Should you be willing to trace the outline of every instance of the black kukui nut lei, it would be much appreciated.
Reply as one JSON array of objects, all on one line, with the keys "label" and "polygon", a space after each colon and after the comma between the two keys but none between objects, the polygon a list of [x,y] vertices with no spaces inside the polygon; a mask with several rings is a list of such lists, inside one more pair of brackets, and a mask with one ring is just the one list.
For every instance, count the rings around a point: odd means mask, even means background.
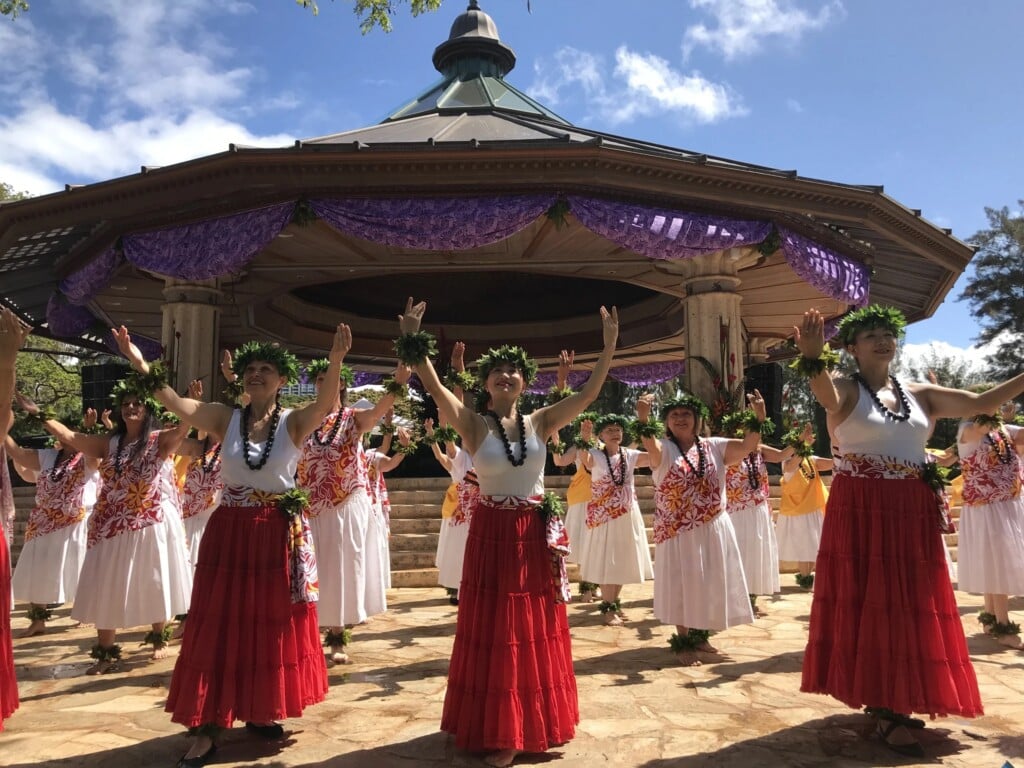
[{"label": "black kukui nut lei", "polygon": [[609,475],[612,481],[615,485],[620,487],[624,485],[626,476],[626,467],[627,463],[624,450],[621,446],[618,451],[619,463],[619,476],[616,477],[612,464],[611,459],[608,453],[607,447],[602,448],[602,452],[605,458]]},{"label": "black kukui nut lei", "polygon": [[323,438],[323,433],[319,427],[312,433],[312,439],[317,445],[326,446],[333,443],[340,429],[341,424],[343,420],[343,410],[339,410],[336,415],[335,421],[327,434]]},{"label": "black kukui nut lei", "polygon": [[759,487],[760,483],[759,470],[757,459],[758,453],[755,451],[749,454],[744,460],[744,464],[747,469],[747,478],[748,484],[751,489],[756,491]]},{"label": "black kukui nut lei", "polygon": [[255,465],[251,463],[249,456],[250,441],[249,436],[249,419],[251,411],[251,405],[246,405],[241,414],[241,428],[243,447],[243,456],[246,466],[251,470],[257,471],[263,468],[268,461],[273,445],[281,411],[281,405],[277,401],[272,412],[267,439],[259,460]]},{"label": "black kukui nut lei", "polygon": [[507,459],[515,468],[523,465],[527,456],[527,451],[525,431],[525,424],[522,412],[517,409],[517,424],[519,431],[520,459],[516,459],[512,450],[511,444],[504,429],[501,418],[493,410],[487,411],[487,415],[491,416],[496,423],[500,438],[504,447]]},{"label": "black kukui nut lei", "polygon": [[52,482],[60,482],[67,473],[71,465],[74,461],[77,455],[75,451],[69,451],[69,457],[60,462],[60,451],[54,460],[54,463],[49,472],[49,477]]},{"label": "black kukui nut lei", "polygon": [[904,391],[895,376],[890,375],[889,379],[900,403],[901,413],[895,413],[882,403],[877,394],[868,384],[859,372],[854,372],[852,378],[859,383],[870,396],[876,409],[885,417],[901,423],[909,420],[911,414],[909,401]]},{"label": "black kukui nut lei", "polygon": [[[1013,459],[1013,449],[1008,436],[1005,432],[1002,427],[995,430],[991,430],[984,436],[984,440],[990,445],[995,453],[998,460],[1001,464],[1009,464]],[[998,441],[992,437],[994,431],[999,437]]]},{"label": "black kukui nut lei", "polygon": [[695,436],[694,446],[696,447],[698,454],[698,466],[694,467],[693,463],[689,459],[687,455],[687,451],[684,450],[674,434],[669,430],[667,433],[670,439],[677,447],[683,459],[692,472],[696,474],[698,478],[704,478],[706,469],[706,455],[699,436]]}]

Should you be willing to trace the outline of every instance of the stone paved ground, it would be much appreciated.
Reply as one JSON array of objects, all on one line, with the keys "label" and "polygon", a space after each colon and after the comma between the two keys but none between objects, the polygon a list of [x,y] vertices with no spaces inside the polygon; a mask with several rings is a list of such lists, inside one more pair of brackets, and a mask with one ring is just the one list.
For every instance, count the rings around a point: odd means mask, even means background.
[{"label": "stone paved ground", "polygon": [[[825,697],[800,694],[797,690],[811,596],[790,586],[775,601],[763,601],[768,617],[718,635],[715,641],[728,657],[695,669],[676,666],[666,644],[671,630],[654,621],[651,610],[652,585],[626,587],[623,599],[630,622],[623,628],[602,627],[595,605],[572,605],[570,611],[582,720],[575,740],[544,755],[524,756],[516,764],[576,768],[598,764],[650,768],[735,768],[836,766],[841,767],[939,765],[975,768],[999,768],[1008,760],[1023,768],[1024,656],[975,633],[979,598],[958,593],[987,713],[977,720],[944,719],[929,725],[922,737],[928,758],[920,763],[899,757],[880,744],[869,719]],[[354,664],[330,670],[331,690],[326,702],[309,709],[303,719],[285,722],[287,737],[283,743],[256,742],[240,727],[228,733],[211,765],[277,768],[405,768],[482,765],[479,756],[456,751],[438,728],[455,615],[440,589],[404,589],[391,592],[391,612],[358,629],[352,649]],[[94,633],[73,626],[64,609],[45,636],[14,641],[22,704],[0,735],[0,766],[171,767],[186,748],[186,736],[162,711],[174,658],[151,663],[140,643],[144,630],[121,633],[126,662],[124,672],[96,678],[82,676]],[[15,632],[28,623],[20,609],[14,616]]]}]

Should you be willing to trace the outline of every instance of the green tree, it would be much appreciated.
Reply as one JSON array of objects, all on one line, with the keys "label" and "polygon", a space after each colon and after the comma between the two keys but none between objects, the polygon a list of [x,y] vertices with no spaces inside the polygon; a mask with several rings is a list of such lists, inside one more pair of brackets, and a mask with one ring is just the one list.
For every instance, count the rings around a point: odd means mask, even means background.
[{"label": "green tree", "polygon": [[27,11],[29,7],[27,0],[0,0],[0,15],[10,16],[13,20],[21,12]]},{"label": "green tree", "polygon": [[974,234],[968,241],[978,248],[972,263],[976,270],[959,298],[969,302],[972,315],[977,318],[982,328],[978,338],[984,344],[1000,336],[1002,340],[994,355],[989,360],[988,375],[995,380],[1002,380],[1024,371],[1024,362],[1019,355],[1019,343],[1024,333],[1024,211],[1024,200],[1019,200],[1019,210],[1012,212],[1006,207],[999,209],[985,208],[990,227]]},{"label": "green tree", "polygon": [[[898,377],[907,381],[930,381],[941,386],[959,389],[969,389],[984,382],[985,376],[968,362],[960,358],[942,354],[933,347],[925,356],[915,361],[901,361],[894,371]],[[956,441],[956,434],[959,423],[959,419],[938,419],[927,447],[945,449]]]},{"label": "green tree", "polygon": [[[384,32],[390,32],[392,28],[392,17],[396,14],[397,6],[408,3],[413,16],[417,16],[425,12],[434,11],[440,7],[442,0],[353,0],[353,11],[360,19],[360,30],[364,35],[379,27]],[[317,0],[294,0],[297,4],[312,11],[314,15],[319,14],[319,6]]]},{"label": "green tree", "polygon": [[0,201],[14,201],[26,199],[30,196],[28,192],[15,192],[13,187],[11,185],[4,182],[0,182]]},{"label": "green tree", "polygon": [[[16,361],[16,372],[18,391],[28,396],[41,406],[52,410],[59,419],[66,422],[75,422],[82,417],[81,381],[80,369],[83,365],[94,361],[83,357],[83,351],[73,345],[33,335],[29,337],[25,347],[18,355]],[[33,422],[17,419],[11,433],[17,437],[39,433],[41,429]]]}]

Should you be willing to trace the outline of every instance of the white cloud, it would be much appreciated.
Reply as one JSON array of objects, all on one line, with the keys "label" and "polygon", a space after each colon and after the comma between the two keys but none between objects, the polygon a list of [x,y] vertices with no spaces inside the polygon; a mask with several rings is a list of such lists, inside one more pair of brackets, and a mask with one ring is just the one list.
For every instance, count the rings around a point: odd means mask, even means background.
[{"label": "white cloud", "polygon": [[804,109],[802,105],[799,101],[794,98],[787,98],[786,103],[787,108],[791,111],[798,114],[803,113]]},{"label": "white cloud", "polygon": [[792,44],[798,42],[805,33],[821,29],[833,21],[845,17],[845,10],[840,0],[832,0],[819,8],[814,14],[795,6],[793,0],[689,0],[692,8],[705,11],[715,20],[712,27],[702,23],[688,27],[684,36],[683,47],[684,57],[688,57],[696,47],[704,47],[721,53],[728,61],[757,53],[767,38],[780,38]]},{"label": "white cloud", "polygon": [[902,367],[913,366],[920,368],[924,366],[928,360],[934,357],[947,358],[967,363],[973,372],[982,375],[987,367],[989,359],[1001,345],[1004,341],[1012,337],[1005,334],[1000,334],[990,342],[965,348],[952,345],[947,342],[938,340],[917,344],[903,344],[900,353],[900,360]]},{"label": "white cloud", "polygon": [[660,114],[676,114],[685,119],[703,123],[711,123],[730,117],[746,114],[738,98],[728,86],[705,79],[699,72],[683,73],[674,69],[668,61],[656,55],[635,52],[622,45],[615,51],[615,64],[610,73],[606,74],[606,64],[602,58],[591,53],[568,47],[557,50],[552,62],[540,61],[535,64],[535,72],[538,78],[529,90],[532,97],[557,109],[564,89],[570,88],[573,92],[582,93],[587,104],[598,119],[615,125]]},{"label": "white cloud", "polygon": [[0,76],[0,114],[0,128],[6,140],[0,167],[0,180],[37,195],[62,189],[65,182],[86,183],[139,171],[140,165],[166,165],[226,150],[230,142],[250,146],[289,146],[295,137],[282,134],[260,135],[248,129],[241,120],[257,113],[300,106],[300,98],[292,92],[267,100],[251,99],[261,72],[232,62],[235,53],[210,29],[212,15],[252,13],[254,5],[237,0],[211,5],[205,0],[133,0],[130,13],[119,3],[79,4],[69,9],[65,24],[43,32],[26,20],[0,26],[0,45],[8,69],[18,60],[18,90],[9,86],[13,78]]}]

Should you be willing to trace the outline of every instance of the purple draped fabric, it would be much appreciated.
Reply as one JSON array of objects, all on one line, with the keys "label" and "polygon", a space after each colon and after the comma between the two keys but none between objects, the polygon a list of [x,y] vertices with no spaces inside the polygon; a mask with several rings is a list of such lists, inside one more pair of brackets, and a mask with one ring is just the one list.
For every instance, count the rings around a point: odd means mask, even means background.
[{"label": "purple draped fabric", "polygon": [[126,260],[142,269],[184,280],[200,280],[234,273],[246,264],[289,224],[295,205],[293,201],[241,213],[144,233],[127,235],[122,239]]},{"label": "purple draped fabric", "polygon": [[838,333],[838,327],[842,317],[841,317],[825,321],[824,327],[824,335],[826,340],[832,340]]},{"label": "purple draped fabric", "polygon": [[616,380],[633,387],[640,387],[665,382],[678,376],[685,372],[685,361],[669,361],[665,362],[618,367],[610,369],[609,376]]},{"label": "purple draped fabric", "polygon": [[[158,341],[136,334],[132,334],[131,339],[146,361],[154,361],[162,359],[164,351],[163,345]],[[111,331],[107,331],[102,337],[104,344],[116,354],[120,356],[120,352],[116,341]]]},{"label": "purple draped fabric", "polygon": [[585,227],[616,244],[653,259],[679,259],[697,256],[737,246],[749,246],[763,241],[771,231],[771,223],[727,218],[713,215],[699,214],[585,197],[569,196],[570,211]]},{"label": "purple draped fabric", "polygon": [[778,227],[782,249],[788,263],[799,277],[828,296],[859,307],[865,306],[868,302],[870,279],[870,270],[861,263],[825,248],[790,230]]},{"label": "purple draped fabric", "polygon": [[384,378],[384,374],[362,371],[354,371],[354,380],[352,386],[353,388],[373,384],[380,384]]},{"label": "purple draped fabric", "polygon": [[428,250],[466,250],[502,240],[523,229],[546,212],[556,199],[554,193],[548,195],[460,198],[384,199],[319,199],[310,201],[310,205],[318,216],[335,229],[365,240],[404,248]]},{"label": "purple draped fabric", "polygon": [[108,285],[111,277],[116,270],[124,261],[123,256],[112,246],[104,251],[97,257],[83,267],[62,280],[59,285],[60,290],[72,304],[84,305],[97,293]]},{"label": "purple draped fabric", "polygon": [[[538,373],[534,381],[525,391],[531,394],[546,394],[551,388],[555,386],[557,379],[557,372],[542,372]],[[573,389],[576,390],[584,384],[590,375],[590,371],[570,371],[568,378],[568,386]]]},{"label": "purple draped fabric", "polygon": [[47,326],[54,336],[62,338],[73,338],[78,337],[90,330],[98,321],[86,307],[70,304],[60,293],[54,292],[48,301],[46,313]]}]

